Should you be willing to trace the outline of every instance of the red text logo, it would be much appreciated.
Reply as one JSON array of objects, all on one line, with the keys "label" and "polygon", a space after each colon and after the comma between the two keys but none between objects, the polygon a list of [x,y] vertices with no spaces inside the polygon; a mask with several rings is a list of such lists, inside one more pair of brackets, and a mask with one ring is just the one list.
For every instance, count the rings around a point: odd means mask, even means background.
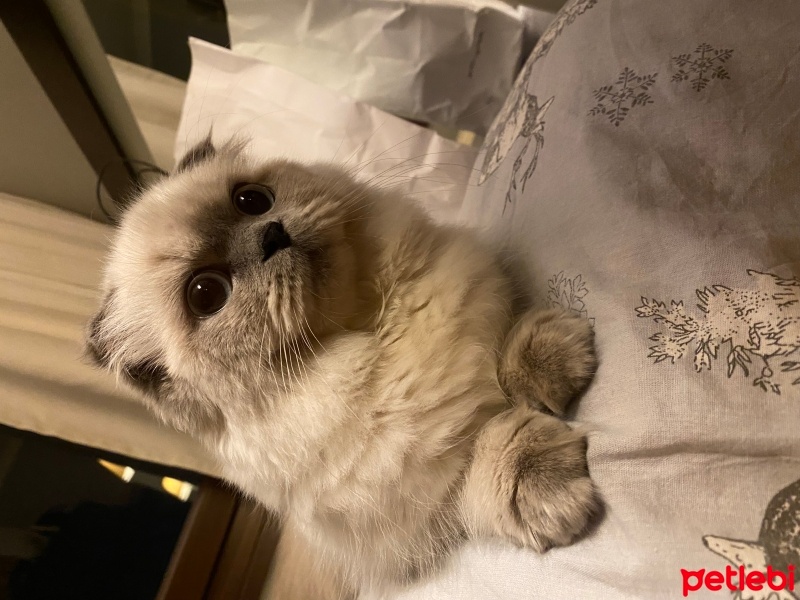
[{"label": "red text logo", "polygon": [[724,573],[720,571],[702,569],[694,571],[681,569],[683,584],[683,596],[687,597],[690,593],[704,588],[713,591],[722,590],[724,585],[729,591],[758,591],[765,589],[776,591],[786,590],[795,591],[795,567],[790,564],[785,572],[767,566],[766,573],[760,570],[746,571],[743,565],[735,569],[728,564]]}]

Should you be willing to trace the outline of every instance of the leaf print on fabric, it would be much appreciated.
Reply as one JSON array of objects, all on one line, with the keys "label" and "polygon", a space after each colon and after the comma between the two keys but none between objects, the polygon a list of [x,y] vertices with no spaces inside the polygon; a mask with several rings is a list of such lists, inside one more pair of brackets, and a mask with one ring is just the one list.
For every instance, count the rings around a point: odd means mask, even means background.
[{"label": "leaf print on fabric", "polygon": [[[503,123],[491,143],[487,144],[481,172],[478,181],[478,185],[482,184],[497,168],[509,152],[516,141],[521,138],[525,140],[517,155],[512,170],[503,210],[512,202],[512,192],[520,188],[524,191],[525,184],[534,172],[538,159],[539,152],[544,142],[544,116],[555,98],[551,98],[540,106],[537,97],[526,92],[523,86],[514,90],[516,95],[512,102],[504,107],[505,114],[500,115],[497,121]],[[518,181],[518,175],[532,144],[534,147],[520,181]]]},{"label": "leaf print on fabric", "polygon": [[561,308],[584,318],[588,318],[590,322],[594,325],[594,318],[589,318],[587,308],[585,303],[585,299],[589,291],[581,273],[571,278],[567,278],[563,270],[548,280],[548,284],[547,303],[553,308]]},{"label": "leaf print on fabric", "polygon": [[[537,97],[532,94],[527,93],[524,86],[519,86],[513,90],[512,95],[497,118],[487,138],[485,146],[486,150],[478,179],[479,186],[494,173],[508,154],[515,142],[520,138],[525,138],[525,144],[517,157],[517,161],[521,161],[521,157],[527,150],[532,137],[537,143],[534,157],[526,170],[525,181],[529,178],[536,166],[535,159],[544,140],[542,134],[544,127],[544,115],[555,98],[551,98],[540,107]],[[519,165],[515,165],[514,174],[519,170]],[[512,181],[512,185],[516,190],[516,184]]]},{"label": "leaf print on fabric", "polygon": [[698,92],[703,90],[712,79],[730,79],[729,72],[721,65],[731,58],[733,53],[733,49],[714,49],[711,45],[704,43],[699,45],[693,53],[687,54],[681,54],[671,59],[680,68],[672,77],[672,82],[681,82],[691,79],[691,87]]},{"label": "leaf print on fabric", "polygon": [[695,371],[711,370],[713,362],[724,358],[728,379],[738,370],[746,377],[753,377],[753,385],[767,392],[778,394],[800,384],[800,282],[797,278],[785,279],[773,274],[750,270],[752,287],[735,289],[717,284],[696,290],[700,314],[688,315],[683,301],[671,300],[669,304],[655,299],[641,298],[641,305],[634,309],[638,317],[651,319],[663,329],[648,338],[656,344],[649,347],[649,355],[657,364],[669,360],[672,364],[692,351]]},{"label": "leaf print on fabric", "polygon": [[617,126],[626,118],[632,108],[653,103],[652,97],[646,92],[654,85],[658,73],[639,76],[631,69],[626,67],[620,74],[615,83],[594,90],[593,94],[598,103],[589,112],[590,116],[601,115],[606,115],[610,122]]},{"label": "leaf print on fabric", "polygon": [[[544,144],[544,116],[555,98],[551,98],[543,105],[538,108],[535,96],[528,95],[529,100],[528,109],[519,137],[525,138],[525,142],[519,152],[513,166],[508,189],[505,198],[503,212],[513,201],[512,191],[515,192],[519,189],[524,192],[527,181],[533,174],[538,163],[539,153]],[[531,144],[533,144],[533,150],[527,160],[527,166],[518,182],[518,174],[524,162]]]},{"label": "leaf print on fabric", "polygon": [[[703,543],[708,549],[727,560],[735,567],[744,566],[748,572],[759,571],[766,576],[768,564],[773,569],[787,574],[789,565],[795,566],[795,584],[800,582],[800,571],[797,567],[800,563],[800,479],[781,490],[771,499],[766,508],[757,541],[749,541],[726,538],[710,535],[703,536]],[[765,585],[761,591],[749,589],[745,591],[736,591],[733,598],[744,600],[798,600],[798,596],[787,589],[776,591]],[[789,586],[787,581],[785,587],[798,587],[795,585]]]},{"label": "leaf print on fabric", "polygon": [[[556,16],[542,35],[517,78],[516,82],[503,107],[494,120],[483,145],[486,150],[478,180],[478,185],[483,184],[497,169],[504,160],[519,137],[526,137],[525,147],[515,160],[514,177],[522,165],[522,155],[527,151],[531,136],[528,132],[543,124],[542,118],[552,98],[539,108],[537,97],[527,92],[533,65],[547,54],[555,41],[566,27],[587,10],[596,4],[596,0],[576,0],[566,4]],[[541,143],[537,143],[534,156],[525,170],[523,179],[520,187],[524,190],[525,181],[532,175]],[[518,182],[513,178],[506,200],[510,202],[510,191],[517,188]]]}]

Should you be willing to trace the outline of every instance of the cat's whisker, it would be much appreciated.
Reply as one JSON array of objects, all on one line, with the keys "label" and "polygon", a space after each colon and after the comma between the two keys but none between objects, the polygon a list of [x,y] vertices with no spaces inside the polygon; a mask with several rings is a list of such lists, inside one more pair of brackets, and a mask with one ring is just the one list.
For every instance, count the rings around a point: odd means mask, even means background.
[{"label": "cat's whisker", "polygon": [[[204,91],[201,97],[201,104],[198,113],[198,119],[195,125],[194,130],[199,129],[200,119],[202,115],[203,109],[207,95],[208,88],[213,71],[209,71],[208,75],[206,79]],[[188,141],[192,128],[188,128],[186,134],[186,138],[184,141],[186,147],[189,147]]]},{"label": "cat's whisker", "polygon": [[[303,359],[300,347],[300,342],[301,338],[304,334],[303,328],[300,324],[299,314],[302,314],[302,309],[292,304],[290,308],[292,315],[292,322],[297,330],[290,340],[293,359],[296,365],[297,370],[296,379],[296,384],[305,395],[307,395],[307,387],[310,381],[308,370],[306,363]],[[292,368],[294,373],[294,365]]]},{"label": "cat's whisker", "polygon": [[[407,142],[419,136],[423,133],[423,129],[417,132],[392,145],[373,157],[355,165],[346,172],[351,175],[356,175],[367,166],[378,160],[386,153],[397,149]],[[344,166],[348,165],[345,161]]]},{"label": "cat's whisker", "polygon": [[258,358],[256,363],[257,369],[256,389],[260,387],[261,372],[263,371],[264,367],[262,363],[263,350],[265,338],[266,338],[269,325],[266,316],[267,312],[265,311],[265,316],[263,320],[264,324],[263,325],[261,338],[259,348]]},{"label": "cat's whisker", "polygon": [[[409,157],[388,157],[380,158],[388,151],[398,146],[398,144],[380,153],[371,159],[364,162],[360,168],[356,172],[351,171],[350,175],[356,175],[372,164],[373,162],[387,160],[401,160],[401,164],[406,161],[420,159],[435,155],[446,154],[453,154],[472,155],[475,151],[467,147],[463,149],[453,150],[445,150],[434,152],[429,152]],[[433,163],[425,163],[429,165]]]},{"label": "cat's whisker", "polygon": [[[297,346],[298,363],[305,377],[305,381],[302,383],[306,390],[311,383],[311,377],[312,373],[307,360],[302,360],[300,355],[301,355],[300,343],[302,342],[315,361],[319,360],[307,336],[305,329],[301,325],[299,328],[299,335],[295,338]],[[295,322],[301,323],[301,320],[298,314],[295,314]],[[315,377],[319,375],[318,373],[314,372]]]},{"label": "cat's whisker", "polygon": [[443,151],[439,152],[432,152],[404,158],[394,165],[382,170],[366,181],[367,184],[371,183],[374,179],[382,177],[396,169],[405,168],[409,162],[420,168],[426,167],[435,170],[442,166],[458,167],[467,171],[480,171],[477,168],[459,163],[435,162],[429,162],[420,160],[434,155],[458,153],[463,151]]},{"label": "cat's whisker", "polygon": [[385,124],[391,117],[387,115],[378,127],[373,130],[351,154],[343,161],[342,165],[346,166],[349,162],[357,153],[359,151],[366,146],[369,141]]}]

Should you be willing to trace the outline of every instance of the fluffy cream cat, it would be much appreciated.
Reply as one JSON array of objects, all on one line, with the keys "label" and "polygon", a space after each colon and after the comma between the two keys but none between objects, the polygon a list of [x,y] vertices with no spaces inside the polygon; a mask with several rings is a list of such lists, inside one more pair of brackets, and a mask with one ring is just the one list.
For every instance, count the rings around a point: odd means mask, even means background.
[{"label": "fluffy cream cat", "polygon": [[[436,225],[403,197],[358,183],[337,166],[252,161],[240,145],[230,143],[216,150],[208,139],[187,154],[175,174],[144,192],[123,216],[106,269],[103,305],[88,328],[88,349],[94,360],[143,392],[149,407],[166,422],[198,438],[219,457],[225,477],[269,508],[277,511],[314,564],[277,597],[313,598],[313,594],[383,594],[429,573],[454,545],[467,537],[496,536],[538,551],[569,543],[584,530],[597,501],[586,467],[584,438],[558,419],[568,401],[587,385],[596,367],[590,324],[557,311],[531,312],[512,323],[512,291],[494,256],[466,232]],[[318,568],[328,573],[324,590],[310,591]]]}]

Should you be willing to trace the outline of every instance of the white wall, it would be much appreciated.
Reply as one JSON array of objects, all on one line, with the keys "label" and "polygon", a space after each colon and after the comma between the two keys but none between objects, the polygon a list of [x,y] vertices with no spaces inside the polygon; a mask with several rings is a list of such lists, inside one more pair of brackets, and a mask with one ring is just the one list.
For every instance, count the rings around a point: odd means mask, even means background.
[{"label": "white wall", "polygon": [[5,26],[0,22],[0,118],[0,191],[39,200],[89,216],[94,214],[101,218],[95,204],[96,175],[17,48]]}]

